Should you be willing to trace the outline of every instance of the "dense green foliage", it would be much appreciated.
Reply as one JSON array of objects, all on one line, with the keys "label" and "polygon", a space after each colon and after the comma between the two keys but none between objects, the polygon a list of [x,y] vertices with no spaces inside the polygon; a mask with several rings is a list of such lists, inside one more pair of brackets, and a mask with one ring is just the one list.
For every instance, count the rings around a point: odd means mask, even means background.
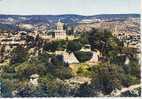
[{"label": "dense green foliage", "polygon": [[113,64],[107,63],[103,63],[105,64],[101,64],[94,67],[94,74],[95,72],[93,79],[92,78],[92,83],[95,87],[96,88],[102,90],[103,93],[106,94],[110,93],[111,92],[116,88],[121,88],[121,75],[123,74],[123,70],[118,66]]},{"label": "dense green foliage", "polygon": [[93,54],[90,52],[86,52],[79,51],[75,52],[75,55],[80,62],[84,62],[89,61],[92,57]]},{"label": "dense green foliage", "polygon": [[81,49],[81,43],[78,41],[70,41],[69,43],[68,41],[67,49],[68,50],[66,51],[73,52],[77,51]]},{"label": "dense green foliage", "polygon": [[[10,59],[7,59],[7,63],[5,60],[4,64],[0,65],[1,73],[1,78],[2,91],[1,95],[4,97],[11,97],[14,90],[18,92],[14,96],[21,97],[44,97],[79,96],[83,97],[90,96],[98,96],[98,93],[105,95],[110,94],[113,90],[117,89],[121,89],[122,87],[126,87],[130,86],[134,84],[140,84],[140,65],[137,58],[137,49],[127,48],[123,47],[123,44],[116,38],[112,36],[112,33],[106,30],[101,30],[93,29],[93,31],[80,34],[81,37],[77,40],[71,40],[73,41],[65,40],[59,40],[51,42],[44,42],[43,46],[42,45],[43,41],[39,38],[35,38],[40,42],[34,42],[32,48],[35,44],[36,46],[34,53],[29,53],[29,49],[26,49],[20,46],[12,50]],[[75,65],[76,71],[74,76],[73,69],[69,68],[69,64],[65,63],[62,55],[55,55],[54,51],[58,51],[56,50],[62,51],[66,50],[68,52],[73,52],[80,63]],[[92,57],[92,52],[86,52],[80,51],[81,47],[86,44],[90,44],[92,50],[98,49],[102,53],[102,57],[100,57],[98,65],[91,65],[87,63]],[[77,77],[77,76],[82,77],[88,77],[91,79],[90,84],[86,83],[82,84],[70,83],[72,82],[65,83],[66,80]],[[39,81],[38,79],[39,85],[36,87],[29,84],[30,76],[33,74],[39,74]],[[36,51],[38,51],[42,46],[43,48],[43,53],[39,53],[36,56]],[[129,64],[124,64],[126,60],[127,56],[130,60]],[[106,60],[104,61],[104,57]],[[48,53],[51,52],[51,54]]]},{"label": "dense green foliage", "polygon": [[81,64],[77,71],[77,74],[81,76],[90,77],[94,74],[93,73],[92,67],[91,67],[87,64]]},{"label": "dense green foliage", "polygon": [[1,95],[0,96],[4,97],[8,97],[12,96],[11,90],[7,85],[7,83],[1,80],[0,79],[1,91]]},{"label": "dense green foliage", "polygon": [[91,45],[92,49],[96,48],[97,49],[98,49],[102,52],[104,52],[104,54],[108,52],[106,51],[116,48],[118,45],[117,41],[118,42],[119,42],[117,38],[113,37],[111,32],[107,30],[100,30],[94,29],[90,32],[89,33],[89,37],[88,38],[89,42]]},{"label": "dense green foliage", "polygon": [[81,41],[75,40],[71,41],[65,40],[56,40],[58,41],[49,42],[45,43],[44,48],[44,49],[48,51],[55,52],[57,50],[61,50],[62,51],[66,50],[70,52],[72,52],[80,50],[82,46],[80,42]]},{"label": "dense green foliage", "polygon": [[13,49],[11,52],[11,62],[14,63],[20,63],[26,60],[27,56],[26,57],[27,52],[25,48],[24,50],[21,46],[17,46],[19,47]]},{"label": "dense green foliage", "polygon": [[18,76],[21,78],[23,77],[26,78],[33,74],[38,74],[42,75],[42,74],[46,73],[46,68],[44,64],[45,63],[38,63],[34,62],[36,63],[31,63],[25,62],[21,64],[16,67],[15,70]]}]

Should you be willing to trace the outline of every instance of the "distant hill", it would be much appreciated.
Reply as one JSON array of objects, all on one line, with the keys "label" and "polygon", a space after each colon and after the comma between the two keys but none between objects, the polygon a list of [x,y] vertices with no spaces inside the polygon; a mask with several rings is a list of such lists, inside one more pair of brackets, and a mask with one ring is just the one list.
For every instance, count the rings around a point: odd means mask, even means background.
[{"label": "distant hill", "polygon": [[124,18],[122,19],[131,17],[135,18],[140,17],[140,14],[100,14],[102,15],[88,16],[91,18],[95,18],[93,17],[100,19],[109,19],[120,18]]},{"label": "distant hill", "polygon": [[15,30],[15,31],[19,29],[16,25],[10,24],[1,24],[0,22],[0,29],[7,30]]},{"label": "distant hill", "polygon": [[45,23],[52,24],[56,23],[59,19],[63,22],[68,24],[71,23],[75,23],[79,21],[81,21],[81,20],[86,18],[86,16],[76,15],[70,14],[68,15],[32,15],[28,16],[14,15],[0,15],[0,20],[3,19],[4,20],[5,19],[6,20],[11,19],[16,20],[17,23],[22,23],[20,22],[25,23],[29,23],[33,24],[38,23]]},{"label": "distant hill", "polygon": [[96,19],[107,20],[123,20],[130,17],[137,18],[141,17],[140,16],[140,14],[103,14],[99,15],[87,16],[80,15],[70,14],[67,14],[63,15],[25,15],[27,16],[21,15],[0,15],[0,21],[3,20],[9,21],[13,21],[17,24],[18,23],[28,23],[32,24],[41,23],[45,23],[51,25],[55,24],[59,19],[63,22],[67,24],[72,24],[77,23],[83,20],[87,19],[92,20]]}]

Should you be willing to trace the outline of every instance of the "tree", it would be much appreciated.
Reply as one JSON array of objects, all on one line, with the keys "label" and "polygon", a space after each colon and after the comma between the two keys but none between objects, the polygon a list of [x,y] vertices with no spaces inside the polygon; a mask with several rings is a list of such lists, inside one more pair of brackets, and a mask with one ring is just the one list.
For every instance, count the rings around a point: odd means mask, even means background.
[{"label": "tree", "polygon": [[91,52],[87,52],[77,51],[76,50],[75,55],[80,62],[84,62],[88,61],[92,58],[93,54]]},{"label": "tree", "polygon": [[[44,63],[46,65],[50,62],[48,61],[50,57],[50,55],[48,53],[44,52],[38,56],[35,60],[36,62],[40,63]],[[33,59],[33,61],[34,61],[34,60]]]},{"label": "tree", "polygon": [[52,58],[51,63],[48,64],[48,69],[47,69],[49,74],[50,72],[52,75],[61,79],[67,79],[72,77],[73,76],[72,73],[71,69],[65,66],[65,64],[62,58],[62,56],[58,55],[60,56],[56,56]]},{"label": "tree", "polygon": [[73,35],[74,34],[74,30],[73,26],[69,26],[71,27],[67,26],[69,27],[65,29],[68,30],[65,32],[69,35]]},{"label": "tree", "polygon": [[44,50],[51,51],[53,52],[57,50],[62,50],[66,49],[67,45],[67,42],[64,40],[56,40],[58,41],[49,42],[45,42],[44,47],[43,45]]},{"label": "tree", "polygon": [[26,49],[25,49],[21,46],[19,46],[15,48],[11,51],[10,55],[11,53],[11,62],[12,64],[17,63],[21,63],[25,61],[27,57],[27,53]]},{"label": "tree", "polygon": [[68,41],[67,49],[68,50],[66,51],[73,52],[77,51],[81,49],[81,43],[78,41],[70,41],[69,43]]},{"label": "tree", "polygon": [[1,86],[0,90],[1,88],[0,96],[5,97],[11,97],[12,95],[12,90],[8,87],[6,82],[2,80],[0,80],[0,86],[1,84],[0,88]]},{"label": "tree", "polygon": [[138,59],[137,61],[131,60],[130,65],[129,65],[131,69],[131,70],[130,74],[138,78],[138,79],[142,78],[140,77],[141,73],[141,68],[139,67],[141,67],[139,63],[138,64]]},{"label": "tree", "polygon": [[93,29],[92,31],[87,34],[89,34],[88,38],[89,42],[91,45],[92,49],[98,49],[104,54],[106,54],[108,51],[113,49],[117,47],[118,45],[119,40],[117,38],[113,37],[112,33],[111,32],[107,30],[103,30]]},{"label": "tree", "polygon": [[57,50],[65,50],[67,45],[67,42],[64,40],[58,40],[60,41],[56,41],[57,45]]},{"label": "tree", "polygon": [[89,38],[88,40],[89,36],[89,33],[81,33],[80,36],[80,43],[84,45],[85,44],[89,44]]},{"label": "tree", "polygon": [[44,63],[40,63],[36,62],[32,63],[28,62],[23,62],[25,63],[22,63],[15,68],[15,70],[17,75],[20,79],[24,78],[28,78],[33,74],[38,74],[42,75],[46,73],[47,71],[46,67]]},{"label": "tree", "polygon": [[56,41],[52,41],[54,42],[49,42],[45,43],[43,48],[45,49],[43,50],[52,51],[50,52],[55,52],[58,48],[58,42]]},{"label": "tree", "polygon": [[[77,97],[91,97],[92,86],[91,86],[86,83],[84,84],[82,84],[77,91],[78,92],[74,95]],[[94,90],[94,92],[95,92],[95,91]]]},{"label": "tree", "polygon": [[91,78],[93,78],[92,81],[92,85],[96,88],[94,89],[100,90],[105,94],[109,94],[116,88],[120,88],[121,86],[121,74],[125,73],[124,72],[123,69],[116,65],[108,63],[102,63],[96,66],[94,66],[94,76]]},{"label": "tree", "polygon": [[136,84],[140,83],[140,80],[136,77],[132,75],[128,74],[124,74],[126,75],[123,75],[122,81],[122,85],[125,87],[130,87],[128,86]]}]

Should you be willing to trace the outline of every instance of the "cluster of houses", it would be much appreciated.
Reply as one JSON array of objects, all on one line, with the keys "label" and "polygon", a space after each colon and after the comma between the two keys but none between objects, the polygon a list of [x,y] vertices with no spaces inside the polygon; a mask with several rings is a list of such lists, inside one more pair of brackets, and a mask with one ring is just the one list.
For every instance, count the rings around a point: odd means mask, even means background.
[{"label": "cluster of houses", "polygon": [[119,40],[124,42],[124,45],[125,47],[138,48],[140,49],[140,33],[138,31],[130,30],[132,31],[128,30],[122,30],[118,29],[118,26],[116,25],[113,32],[113,35],[119,39]]},{"label": "cluster of houses", "polygon": [[9,55],[13,48],[15,48],[19,45],[24,46],[22,47],[26,47],[26,41],[24,36],[26,36],[20,33],[13,34],[11,33],[3,33],[2,37],[1,35],[0,38],[0,62],[2,62],[3,61],[5,57],[9,56]]},{"label": "cluster of houses", "polygon": [[34,31],[29,33],[25,31],[20,31],[13,33],[5,32],[1,33],[0,38],[0,60],[3,60],[4,57],[7,56],[12,49],[20,45],[20,46],[27,47],[27,40],[26,42],[27,36],[32,36],[30,37],[36,38],[37,36],[37,35],[41,37],[43,39],[49,40],[56,39],[65,39],[66,37],[66,31],[63,29],[64,23],[63,23],[59,21],[56,25],[56,29],[54,30],[55,34],[54,32],[55,35],[54,36],[50,35],[52,36],[47,35],[43,35],[39,33],[37,32],[39,31]]},{"label": "cluster of houses", "polygon": [[[45,40],[50,41],[55,40],[66,39],[68,37],[66,33],[66,30],[64,30],[64,23],[63,23],[59,20],[56,24],[56,28],[51,32],[55,32],[53,34],[49,35],[44,32],[45,33],[41,33],[36,30],[31,32],[21,31],[18,32],[13,34],[11,33],[1,33],[0,38],[0,60],[4,60],[2,59],[7,56],[11,50],[19,45],[24,47],[26,48],[28,44],[32,44],[34,42],[27,42],[27,36],[29,36],[35,38],[38,36],[42,39]],[[140,45],[139,38],[140,40],[140,35],[135,35],[137,34],[132,32],[128,33],[122,33],[125,31],[118,31],[118,27],[116,26],[114,29],[113,35],[117,37],[117,38],[121,40],[125,40],[124,45],[127,47],[131,47],[138,48],[140,47],[139,43]],[[56,51],[57,56],[58,54],[63,55],[64,61],[70,64],[73,63],[79,63],[79,62],[75,56],[74,53],[68,53],[65,51]],[[87,45],[90,47],[86,48],[82,48],[81,51],[85,51],[92,52],[93,54],[92,59],[87,63],[90,63],[97,62],[100,55],[100,52],[98,55],[98,51],[91,51],[90,45]],[[3,51],[4,49],[4,53]]]},{"label": "cluster of houses", "polygon": [[[21,47],[22,45],[24,49],[25,48],[28,46],[29,42],[27,42],[27,36],[29,36],[35,38],[38,36],[43,39],[48,41],[53,40],[55,40],[66,39],[67,37],[66,31],[64,29],[64,23],[63,23],[59,20],[56,24],[56,29],[52,32],[54,32],[54,35],[48,35],[37,32],[39,31],[28,32],[24,31],[20,31],[16,33],[12,34],[13,33],[1,33],[4,34],[0,36],[0,59],[1,61],[4,60],[4,57],[8,56],[10,52],[13,48],[15,48],[20,45]],[[74,53],[68,53],[65,51],[57,51],[55,52],[58,56],[59,54],[63,56],[64,61],[69,64],[75,63],[79,63],[79,62],[75,56]],[[82,48],[81,51],[86,51],[90,52],[94,53],[93,54],[92,58],[90,62],[97,62],[98,60],[98,56],[97,52],[92,52],[90,47],[89,45],[89,48]],[[33,43],[32,41],[31,44]],[[34,52],[36,52],[35,50]]]}]

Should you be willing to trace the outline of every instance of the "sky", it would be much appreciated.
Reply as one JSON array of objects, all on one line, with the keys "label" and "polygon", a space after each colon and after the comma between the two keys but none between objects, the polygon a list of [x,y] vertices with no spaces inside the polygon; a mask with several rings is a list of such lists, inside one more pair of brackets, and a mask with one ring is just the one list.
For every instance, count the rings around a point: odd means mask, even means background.
[{"label": "sky", "polygon": [[88,15],[105,14],[121,14],[136,13],[140,13],[140,0],[0,0],[0,14],[10,14],[27,15],[50,15],[67,14],[71,14]]}]

